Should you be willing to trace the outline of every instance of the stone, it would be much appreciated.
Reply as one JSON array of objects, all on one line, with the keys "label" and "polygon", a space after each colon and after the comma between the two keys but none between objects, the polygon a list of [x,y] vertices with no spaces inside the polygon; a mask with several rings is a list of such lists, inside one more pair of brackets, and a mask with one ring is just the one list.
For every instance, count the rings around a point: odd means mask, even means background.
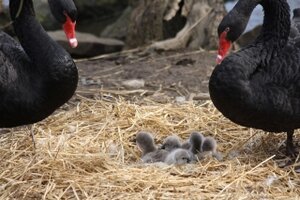
[{"label": "stone", "polygon": [[130,79],[132,80],[127,80],[122,82],[122,85],[126,87],[126,88],[133,89],[139,89],[144,87],[145,85],[145,81],[142,79]]},{"label": "stone", "polygon": [[123,12],[121,16],[113,23],[109,25],[102,31],[101,36],[102,37],[107,37],[119,39],[123,41],[125,41],[127,35],[129,23],[130,23],[130,18],[132,11],[132,7],[128,6]]},{"label": "stone", "polygon": [[115,39],[107,38],[100,38],[88,33],[77,32],[76,35],[78,42],[79,43],[77,48],[71,48],[67,40],[64,32],[60,30],[61,31],[51,31],[47,33],[56,41],[60,44],[72,55],[77,58],[87,57],[91,57],[103,54],[106,54],[121,51],[124,45],[125,44],[121,41]]}]

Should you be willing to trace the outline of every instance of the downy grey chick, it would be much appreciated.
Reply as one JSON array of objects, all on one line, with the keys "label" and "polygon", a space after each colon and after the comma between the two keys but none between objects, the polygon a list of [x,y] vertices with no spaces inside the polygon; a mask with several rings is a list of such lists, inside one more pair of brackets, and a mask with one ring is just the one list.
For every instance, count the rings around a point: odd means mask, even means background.
[{"label": "downy grey chick", "polygon": [[167,156],[165,160],[165,163],[169,165],[175,164],[176,165],[180,165],[189,163],[193,160],[192,159],[193,156],[191,152],[185,149],[179,148],[170,152]]},{"label": "downy grey chick", "polygon": [[201,133],[197,132],[192,132],[189,139],[190,149],[190,151],[194,154],[198,154],[196,153],[202,152],[202,146],[205,138],[204,137]]},{"label": "downy grey chick", "polygon": [[215,139],[211,137],[207,136],[209,137],[205,137],[202,145],[202,151],[205,152],[216,152],[217,150],[217,144]]},{"label": "downy grey chick", "polygon": [[190,142],[189,141],[188,139],[187,141],[183,142],[181,146],[182,149],[190,150],[191,146]]},{"label": "downy grey chick", "polygon": [[185,142],[178,148],[170,152],[165,161],[165,163],[169,164],[186,164],[196,160],[196,158],[194,154],[196,154],[202,151],[201,149],[204,138],[202,134],[198,132],[194,132],[192,133],[191,134],[189,140]]},{"label": "downy grey chick", "polygon": [[222,158],[221,154],[217,152],[217,143],[215,139],[211,137],[204,137],[201,133],[197,132],[192,132],[189,139],[190,146],[190,150],[194,155],[194,160],[199,160],[203,159],[206,155],[210,154],[218,160],[222,160]]},{"label": "downy grey chick", "polygon": [[139,148],[142,152],[142,158],[141,158],[144,163],[145,163],[164,162],[169,152],[163,149],[158,149],[155,144],[154,141],[152,134],[151,134],[147,132],[140,132],[137,134],[136,141],[136,142]]},{"label": "downy grey chick", "polygon": [[205,137],[205,138],[202,145],[202,156],[204,156],[211,153],[213,157],[215,157],[217,160],[221,161],[222,159],[222,155],[218,152],[217,151],[217,144],[216,140],[212,137]]},{"label": "downy grey chick", "polygon": [[161,149],[163,149],[169,152],[170,152],[176,149],[181,148],[181,144],[180,140],[182,140],[176,135],[171,135],[173,136],[169,136],[166,138],[165,139],[161,147]]}]

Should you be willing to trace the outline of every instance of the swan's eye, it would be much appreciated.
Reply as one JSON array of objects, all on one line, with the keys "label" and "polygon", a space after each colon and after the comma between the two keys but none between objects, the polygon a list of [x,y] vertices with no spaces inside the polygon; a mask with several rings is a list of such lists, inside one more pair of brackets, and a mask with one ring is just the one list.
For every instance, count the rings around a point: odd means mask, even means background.
[{"label": "swan's eye", "polygon": [[230,29],[228,26],[225,30],[226,34],[227,33],[231,30]]}]

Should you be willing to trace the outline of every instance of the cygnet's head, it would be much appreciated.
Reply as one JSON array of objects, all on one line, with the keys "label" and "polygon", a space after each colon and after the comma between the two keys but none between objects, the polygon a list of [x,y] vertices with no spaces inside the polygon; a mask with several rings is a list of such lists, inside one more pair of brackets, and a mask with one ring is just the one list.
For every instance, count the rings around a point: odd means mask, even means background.
[{"label": "cygnet's head", "polygon": [[209,151],[215,153],[217,150],[217,144],[216,140],[212,137],[205,137],[204,142],[203,140],[202,150],[203,152],[207,152]]},{"label": "cygnet's head", "polygon": [[165,160],[165,163],[170,165],[172,164],[176,164],[180,165],[190,163],[192,160],[192,155],[188,150],[182,149],[178,148],[180,149],[176,149],[169,153]]},{"label": "cygnet's head", "polygon": [[204,139],[204,137],[201,133],[197,132],[192,132],[189,139],[190,147],[191,145],[190,149],[193,154],[196,154],[202,151],[202,146]]},{"label": "cygnet's head", "polygon": [[161,149],[163,149],[170,152],[170,151],[174,151],[173,150],[181,147],[181,145],[180,138],[176,135],[171,135],[173,136],[169,136],[166,138],[165,139],[161,147]]},{"label": "cygnet's head", "polygon": [[156,151],[157,149],[155,145],[153,137],[151,133],[140,131],[142,132],[137,133],[136,140],[136,142],[138,146],[142,152],[142,155],[144,155],[148,153]]}]

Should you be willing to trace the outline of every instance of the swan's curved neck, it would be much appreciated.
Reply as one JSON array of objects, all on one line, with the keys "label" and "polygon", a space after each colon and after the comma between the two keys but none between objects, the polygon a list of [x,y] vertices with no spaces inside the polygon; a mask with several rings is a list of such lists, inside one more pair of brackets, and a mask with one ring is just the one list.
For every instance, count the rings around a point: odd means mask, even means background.
[{"label": "swan's curved neck", "polygon": [[40,24],[36,19],[32,0],[24,0],[21,11],[19,11],[21,0],[10,0],[10,13],[13,20],[14,20],[13,25],[17,36],[20,42],[26,53],[34,64],[37,66],[43,67],[49,69],[47,64],[53,64],[55,61],[55,59],[60,59],[65,56],[69,56],[64,49],[51,39],[43,28]]},{"label": "swan's curved neck", "polygon": [[281,48],[287,44],[288,38],[289,36],[291,23],[290,18],[290,11],[289,6],[286,0],[262,0],[260,3],[262,6],[264,10],[265,15],[261,34],[257,38],[256,42],[260,43],[264,43],[265,48],[270,48],[270,44],[273,48]]}]

